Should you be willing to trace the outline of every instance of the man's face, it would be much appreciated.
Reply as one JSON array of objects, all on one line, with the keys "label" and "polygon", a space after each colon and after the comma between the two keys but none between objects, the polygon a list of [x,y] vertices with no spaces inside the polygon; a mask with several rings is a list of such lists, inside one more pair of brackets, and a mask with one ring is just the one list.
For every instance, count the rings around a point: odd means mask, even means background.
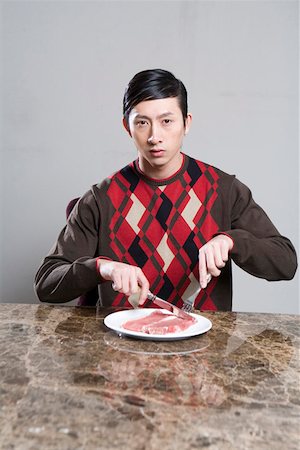
[{"label": "man's face", "polygon": [[183,116],[176,97],[168,97],[170,98],[159,99],[140,102],[131,111],[129,117],[129,129],[125,126],[129,132],[135,144],[138,151],[139,163],[140,169],[147,175],[151,177],[160,179],[169,177],[181,167],[182,161],[181,147],[184,135],[188,132],[191,120],[191,115],[189,114],[184,124]]}]

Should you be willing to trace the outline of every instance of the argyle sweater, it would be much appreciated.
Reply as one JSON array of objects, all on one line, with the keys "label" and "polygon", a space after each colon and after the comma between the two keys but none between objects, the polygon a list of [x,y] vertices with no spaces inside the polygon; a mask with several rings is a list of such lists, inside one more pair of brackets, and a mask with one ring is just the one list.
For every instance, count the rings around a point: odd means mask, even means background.
[{"label": "argyle sweater", "polygon": [[160,297],[181,307],[183,300],[194,294],[199,285],[198,250],[217,233],[225,233],[233,239],[234,245],[229,258],[219,277],[213,277],[206,289],[202,289],[195,299],[195,308],[203,310],[232,310],[232,261],[252,275],[269,280],[292,279],[296,270],[297,264],[295,251],[290,241],[280,234],[261,207],[254,202],[250,190],[233,176],[205,163],[184,155],[183,163],[179,171],[166,180],[151,179],[141,173],[135,161],[91,189],[79,200],[53,248],[43,262],[36,276],[35,285],[37,294],[41,301],[54,302],[67,302],[98,286],[100,304],[107,306],[130,306],[126,296],[113,290],[109,281],[104,281],[97,270],[96,261],[99,256],[140,267],[149,281],[151,291]]}]

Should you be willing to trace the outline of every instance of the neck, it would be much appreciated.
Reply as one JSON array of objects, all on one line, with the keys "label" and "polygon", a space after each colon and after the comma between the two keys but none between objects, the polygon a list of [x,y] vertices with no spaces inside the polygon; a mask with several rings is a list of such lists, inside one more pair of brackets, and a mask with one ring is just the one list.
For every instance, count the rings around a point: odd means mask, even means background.
[{"label": "neck", "polygon": [[184,157],[182,153],[180,152],[169,161],[165,164],[152,164],[148,161],[141,157],[140,153],[138,157],[138,161],[139,169],[148,177],[154,179],[161,180],[166,179],[170,177],[176,173],[181,167],[183,163]]}]

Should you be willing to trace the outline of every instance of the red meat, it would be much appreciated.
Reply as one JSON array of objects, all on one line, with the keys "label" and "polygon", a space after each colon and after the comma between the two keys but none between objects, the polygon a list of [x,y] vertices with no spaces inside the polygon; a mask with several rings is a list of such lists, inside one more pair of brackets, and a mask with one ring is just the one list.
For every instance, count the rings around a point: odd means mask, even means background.
[{"label": "red meat", "polygon": [[155,311],[145,317],[128,321],[123,324],[123,328],[132,331],[141,332],[149,334],[164,335],[170,333],[177,333],[181,332],[185,330],[195,323],[196,319],[190,315],[190,320],[183,319],[179,318],[172,314],[166,314],[160,311]]}]

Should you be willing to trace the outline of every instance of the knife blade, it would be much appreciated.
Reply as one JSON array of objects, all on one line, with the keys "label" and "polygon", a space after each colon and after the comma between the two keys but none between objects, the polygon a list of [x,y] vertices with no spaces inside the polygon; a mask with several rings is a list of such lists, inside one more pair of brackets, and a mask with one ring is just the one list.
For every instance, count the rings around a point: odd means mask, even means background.
[{"label": "knife blade", "polygon": [[158,297],[149,291],[146,297],[158,306],[171,312],[176,316],[182,319],[187,320],[191,320],[191,316],[187,313],[183,311],[179,308],[172,304]]}]

